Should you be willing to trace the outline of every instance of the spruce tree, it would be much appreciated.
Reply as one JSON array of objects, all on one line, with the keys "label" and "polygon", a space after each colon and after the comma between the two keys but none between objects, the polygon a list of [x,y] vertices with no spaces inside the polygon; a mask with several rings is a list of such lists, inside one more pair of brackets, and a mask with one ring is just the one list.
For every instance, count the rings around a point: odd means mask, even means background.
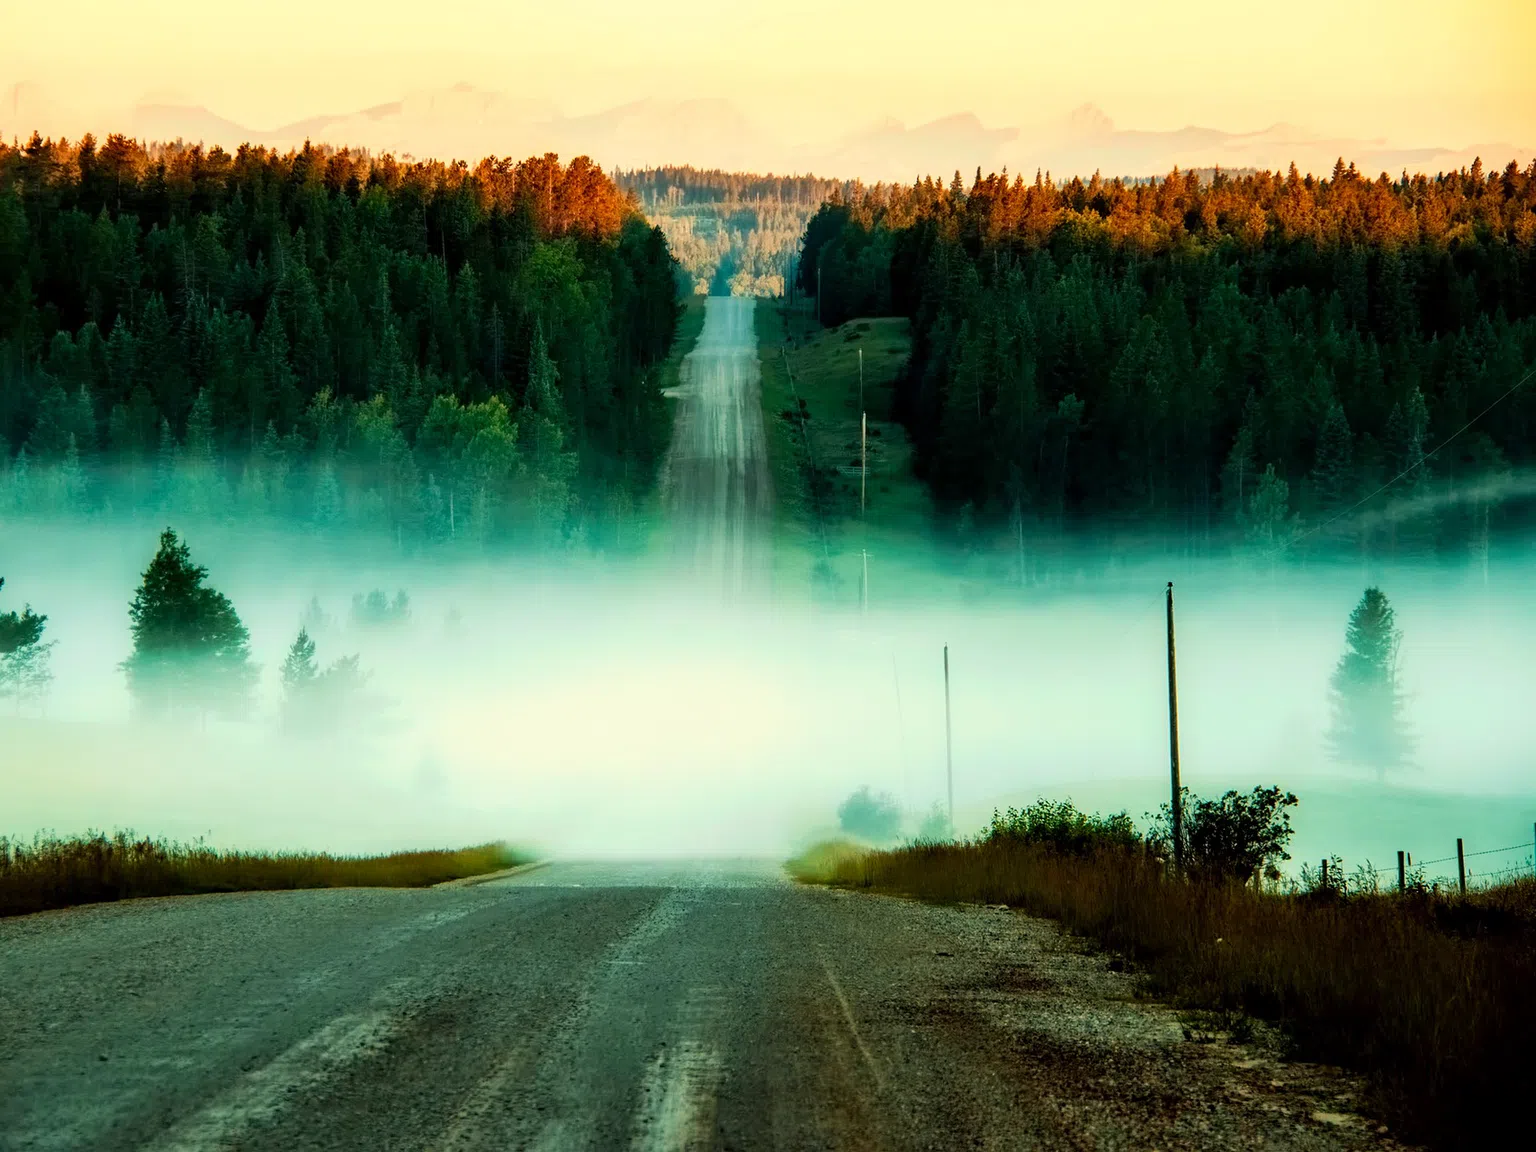
[{"label": "spruce tree", "polygon": [[301,629],[289,650],[282,667],[284,694],[282,719],[285,726],[292,731],[313,733],[343,725],[360,717],[368,699],[364,694],[369,675],[360,669],[359,657],[355,655],[340,658],[322,670],[315,658],[316,646],[305,627]]},{"label": "spruce tree", "polygon": [[301,628],[288,652],[281,669],[281,679],[286,693],[290,696],[305,689],[319,674],[319,668],[315,658],[316,645],[305,627]]},{"label": "spruce tree", "polygon": [[249,656],[249,635],[229,599],[204,583],[208,569],[193,563],[188,548],[169,527],[160,535],[158,551],[146,570],[129,610],[134,649],[122,666],[136,704],[149,715],[186,710],[241,715],[248,709],[257,671]]},{"label": "spruce tree", "polygon": [[1313,487],[1319,509],[1331,511],[1342,505],[1352,490],[1353,436],[1342,406],[1336,398],[1331,404],[1320,431],[1316,447],[1312,475]]},{"label": "spruce tree", "polygon": [[1380,588],[1369,587],[1351,614],[1346,631],[1346,648],[1330,680],[1333,718],[1327,741],[1334,757],[1341,761],[1374,768],[1380,777],[1388,769],[1406,765],[1413,746],[1403,713],[1403,699],[1398,676],[1398,656],[1402,633],[1395,626],[1395,612]]},{"label": "spruce tree", "polygon": [[1256,468],[1253,431],[1246,421],[1239,428],[1224,465],[1221,481],[1223,499],[1234,518],[1240,522],[1244,519],[1251,501]]},{"label": "spruce tree", "polygon": [[1425,442],[1428,432],[1428,411],[1422,392],[1416,387],[1407,399],[1407,404],[1395,403],[1390,411],[1384,433],[1389,468],[1394,485],[1399,491],[1412,491],[1427,481],[1429,469],[1426,464]]},{"label": "spruce tree", "polygon": [[1268,464],[1260,477],[1252,485],[1247,507],[1242,522],[1249,539],[1267,551],[1272,551],[1288,547],[1297,532],[1298,518],[1291,515],[1289,508],[1289,484],[1277,475],[1273,464]]}]

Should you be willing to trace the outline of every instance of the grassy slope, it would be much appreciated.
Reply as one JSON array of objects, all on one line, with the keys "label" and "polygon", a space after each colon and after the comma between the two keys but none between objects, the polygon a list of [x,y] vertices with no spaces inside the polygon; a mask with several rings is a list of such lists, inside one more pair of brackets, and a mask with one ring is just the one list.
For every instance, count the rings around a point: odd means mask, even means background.
[{"label": "grassy slope", "polygon": [[99,834],[73,838],[40,837],[28,846],[0,838],[0,916],[17,915],[82,904],[143,897],[239,891],[334,887],[419,887],[494,872],[526,860],[502,844],[487,844],[464,849],[409,852],[367,857],[339,857],[321,853],[220,852],[205,846],[136,838],[120,832],[111,838]]},{"label": "grassy slope", "polygon": [[[811,581],[812,564],[824,557],[831,569],[836,597],[851,603],[861,596],[861,549],[870,551],[872,600],[890,586],[908,557],[926,542],[933,509],[926,487],[911,472],[911,449],[904,429],[892,417],[894,382],[907,361],[910,344],[907,321],[895,317],[855,321],[833,330],[822,330],[808,311],[765,300],[757,303],[756,322],[762,368],[762,401],[776,497],[776,581],[793,584]],[[868,474],[864,514],[859,508],[860,410],[859,352],[863,353],[863,393],[869,420]],[[810,461],[827,477],[829,490],[819,514],[809,488]]]}]

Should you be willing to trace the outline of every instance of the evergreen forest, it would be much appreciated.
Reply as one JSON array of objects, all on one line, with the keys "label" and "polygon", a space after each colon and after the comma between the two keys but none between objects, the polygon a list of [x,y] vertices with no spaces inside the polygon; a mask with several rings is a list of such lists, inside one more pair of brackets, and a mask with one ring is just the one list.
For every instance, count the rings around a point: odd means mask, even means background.
[{"label": "evergreen forest", "polygon": [[991,176],[834,191],[804,232],[799,286],[819,299],[823,324],[891,313],[911,318],[914,350],[899,387],[898,412],[913,437],[917,467],[943,505],[1000,523],[1129,522],[1283,548],[1310,526],[1358,534],[1360,521],[1333,524],[1367,495],[1387,495],[1371,507],[1432,508],[1433,515],[1380,517],[1371,531],[1394,547],[1415,536],[1424,547],[1486,546],[1490,518],[1530,517],[1516,474],[1536,458],[1536,387],[1527,376],[1536,360],[1536,166],[1369,179],[1341,160],[1327,179],[1266,171],[1239,176],[1182,174],[1144,183]]},{"label": "evergreen forest", "polygon": [[669,430],[656,367],[669,351],[677,319],[676,266],[661,232],[645,223],[630,197],[586,158],[417,163],[308,146],[298,152],[143,145],[119,136],[71,143],[33,137],[25,146],[0,146],[0,490],[0,508],[20,512],[174,507],[184,513],[275,517],[386,532],[404,542],[456,539],[534,544],[620,536],[651,488]]}]

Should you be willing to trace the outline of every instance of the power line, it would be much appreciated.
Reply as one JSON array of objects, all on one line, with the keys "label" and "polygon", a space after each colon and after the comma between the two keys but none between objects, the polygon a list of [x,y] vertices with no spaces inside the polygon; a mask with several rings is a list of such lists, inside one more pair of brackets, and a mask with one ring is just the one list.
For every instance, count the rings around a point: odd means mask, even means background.
[{"label": "power line", "polygon": [[1278,554],[1287,548],[1313,535],[1323,531],[1340,520],[1352,515],[1362,507],[1397,484],[1469,430],[1500,404],[1536,376],[1536,366],[1533,366],[1513,385],[1429,452],[1348,508],[1290,540],[1285,546],[1273,549],[1266,554],[1266,559]]}]

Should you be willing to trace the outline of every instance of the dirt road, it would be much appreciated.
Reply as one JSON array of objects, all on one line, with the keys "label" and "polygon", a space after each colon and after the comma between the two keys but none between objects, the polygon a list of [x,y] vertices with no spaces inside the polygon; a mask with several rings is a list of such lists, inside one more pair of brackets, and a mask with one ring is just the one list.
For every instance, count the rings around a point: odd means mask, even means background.
[{"label": "dirt road", "polygon": [[754,586],[765,571],[771,489],[759,393],[760,377],[752,298],[712,297],[707,300],[705,321],[695,349],[684,358],[677,395],[678,407],[663,480],[666,501],[677,535],[678,549],[700,574],[732,594]]},{"label": "dirt road", "polygon": [[8,1149],[172,1149],[1197,1148],[1335,1149],[1388,1146],[1352,1112],[1343,1077],[1226,1043],[1190,1043],[1170,1011],[1132,999],[1130,981],[1044,924],[1004,910],[941,908],[789,885],[771,864],[561,864],[469,888],[247,894],[131,902],[0,922],[0,1147]]}]

